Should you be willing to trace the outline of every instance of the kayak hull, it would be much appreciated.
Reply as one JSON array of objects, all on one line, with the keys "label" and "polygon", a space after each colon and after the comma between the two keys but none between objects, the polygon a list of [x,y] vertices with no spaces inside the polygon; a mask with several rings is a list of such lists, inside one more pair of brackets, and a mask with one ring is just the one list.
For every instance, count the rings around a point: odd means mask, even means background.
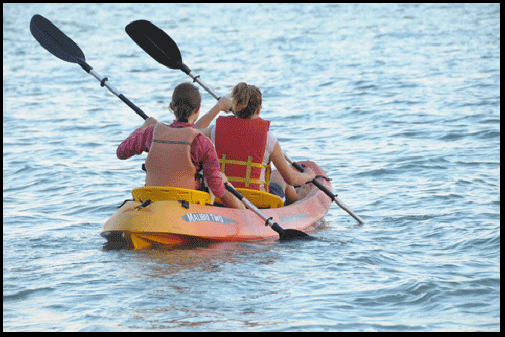
[{"label": "kayak hull", "polygon": [[[110,243],[123,243],[135,249],[141,249],[159,245],[179,246],[211,241],[240,241],[259,240],[278,236],[259,216],[249,210],[241,210],[215,206],[188,203],[172,200],[155,201],[143,208],[139,208],[141,201],[126,201],[118,210],[105,224],[100,233]],[[261,211],[284,229],[305,230],[313,226],[326,215],[333,201],[316,187],[311,184],[307,195],[301,200],[287,206],[273,209],[262,209]],[[319,175],[326,176],[325,172],[316,164],[309,161],[299,163],[312,168]],[[331,190],[331,183],[323,178],[317,178],[325,187]]]}]

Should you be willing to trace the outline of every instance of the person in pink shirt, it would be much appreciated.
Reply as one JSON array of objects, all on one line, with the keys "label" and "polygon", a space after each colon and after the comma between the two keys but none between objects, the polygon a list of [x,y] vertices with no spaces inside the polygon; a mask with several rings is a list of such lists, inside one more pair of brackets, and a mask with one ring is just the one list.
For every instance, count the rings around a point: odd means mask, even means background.
[{"label": "person in pink shirt", "polygon": [[[209,138],[205,137],[202,132],[196,129],[194,123],[198,118],[201,105],[201,98],[198,88],[190,83],[182,83],[175,88],[172,97],[170,108],[174,113],[176,118],[170,125],[160,123],[154,118],[148,118],[141,127],[137,129],[119,145],[116,152],[119,159],[124,160],[144,152],[148,153],[146,160],[146,186],[166,186],[196,189],[200,188],[200,181],[197,172],[202,171],[209,188],[215,196],[220,198],[224,205],[231,208],[245,209],[244,205],[235,196],[225,189],[224,185],[227,181],[226,176],[220,172],[220,166],[214,146]],[[219,101],[211,110],[224,111],[223,102]]]}]

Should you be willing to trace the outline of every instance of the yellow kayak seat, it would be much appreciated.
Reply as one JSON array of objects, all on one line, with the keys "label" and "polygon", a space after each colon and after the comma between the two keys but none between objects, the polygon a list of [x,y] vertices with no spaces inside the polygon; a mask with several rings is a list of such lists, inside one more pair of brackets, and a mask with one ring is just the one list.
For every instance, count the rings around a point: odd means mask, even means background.
[{"label": "yellow kayak seat", "polygon": [[[171,200],[178,201],[184,200],[194,204],[207,205],[212,205],[212,200],[210,194],[206,192],[196,190],[162,186],[145,186],[132,189],[132,195],[135,201],[151,199],[153,201]],[[237,188],[237,191],[257,207],[266,208],[277,208],[285,206],[283,200],[278,196],[266,192],[242,188]],[[223,203],[216,196],[215,201],[217,203]]]},{"label": "yellow kayak seat", "polygon": [[154,202],[155,201],[170,200],[179,201],[184,200],[190,203],[203,205],[212,204],[211,197],[209,193],[197,190],[162,186],[145,186],[132,189],[132,195],[135,200],[140,200],[144,201],[148,199]]},{"label": "yellow kayak seat", "polygon": [[[277,208],[285,206],[281,197],[266,192],[244,188],[236,188],[237,191],[254,205],[261,208]],[[221,203],[220,199],[216,197],[215,202]]]}]

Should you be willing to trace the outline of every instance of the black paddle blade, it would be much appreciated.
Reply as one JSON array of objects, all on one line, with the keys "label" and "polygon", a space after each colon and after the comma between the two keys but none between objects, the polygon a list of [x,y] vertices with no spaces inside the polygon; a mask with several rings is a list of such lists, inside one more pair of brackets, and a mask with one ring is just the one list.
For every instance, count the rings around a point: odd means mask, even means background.
[{"label": "black paddle blade", "polygon": [[284,233],[280,235],[280,239],[278,239],[282,242],[298,240],[309,241],[314,240],[315,238],[303,232],[297,230],[289,229],[284,229]]},{"label": "black paddle blade", "polygon": [[307,241],[309,240],[313,240],[314,238],[305,233],[298,230],[290,229],[283,229],[280,227],[278,223],[272,223],[274,224],[270,227],[279,234],[279,239],[281,242],[299,240],[303,240]]},{"label": "black paddle blade", "polygon": [[178,69],[183,70],[185,65],[183,64],[181,54],[177,45],[165,32],[157,27],[149,21],[145,20],[136,20],[127,25],[125,29],[127,34],[147,53],[158,62],[172,69]]},{"label": "black paddle blade", "polygon": [[30,30],[35,39],[40,43],[42,47],[58,58],[67,62],[76,63],[81,65],[85,64],[85,57],[83,52],[74,41],[67,36],[50,21],[40,15],[36,14],[32,18],[30,22]]}]

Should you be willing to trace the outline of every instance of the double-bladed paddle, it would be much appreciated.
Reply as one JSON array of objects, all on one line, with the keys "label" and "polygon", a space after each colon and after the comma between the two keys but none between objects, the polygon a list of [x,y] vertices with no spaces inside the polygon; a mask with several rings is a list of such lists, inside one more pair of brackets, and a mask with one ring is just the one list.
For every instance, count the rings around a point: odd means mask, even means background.
[{"label": "double-bladed paddle", "polygon": [[[147,53],[158,62],[171,69],[181,70],[202,86],[211,95],[218,100],[221,98],[205,84],[200,80],[199,76],[194,75],[186,64],[183,63],[180,51],[176,43],[162,30],[147,20],[136,20],[127,25],[125,29],[128,35]],[[230,184],[226,184],[226,189],[233,194],[240,200],[252,211],[260,217],[275,231],[279,234],[281,241],[297,239],[314,239],[304,232],[292,229],[284,229],[277,223],[268,217],[243,196]]]},{"label": "double-bladed paddle", "polygon": [[[127,25],[125,29],[128,35],[148,54],[158,62],[171,69],[180,70],[184,72],[197,82],[208,92],[219,101],[219,96],[200,80],[199,76],[194,75],[186,64],[183,63],[181,54],[177,45],[169,35],[149,21],[145,20],[136,20]],[[339,206],[357,220],[361,225],[365,222],[344,204],[330,191],[315,179],[310,183],[312,183],[331,198]],[[302,172],[305,170],[300,165],[292,161],[285,155],[286,159],[298,170]]]},{"label": "double-bladed paddle", "polygon": [[39,42],[42,47],[58,58],[67,62],[79,64],[85,71],[95,77],[100,83],[102,87],[105,86],[115,95],[119,98],[131,108],[140,116],[144,119],[149,118],[140,108],[135,105],[109,83],[107,78],[99,75],[85,60],[85,55],[76,43],[53,24],[52,22],[40,15],[36,14],[32,18],[30,22],[30,30],[35,39]]}]

